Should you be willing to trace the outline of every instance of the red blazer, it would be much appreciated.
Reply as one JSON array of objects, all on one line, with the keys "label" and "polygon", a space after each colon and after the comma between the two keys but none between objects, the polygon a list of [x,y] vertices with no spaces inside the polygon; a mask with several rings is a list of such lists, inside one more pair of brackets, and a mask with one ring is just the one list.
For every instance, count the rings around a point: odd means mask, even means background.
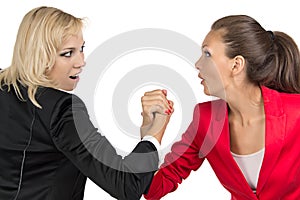
[{"label": "red blazer", "polygon": [[223,100],[219,100],[208,102],[198,104],[195,108],[192,122],[186,131],[182,136],[181,140],[173,144],[171,152],[166,155],[164,162],[154,178],[148,192],[144,197],[147,199],[159,199],[166,194],[175,190],[183,179],[187,178],[192,170],[197,170],[201,165],[205,159],[207,159],[222,185],[230,192],[233,200],[273,200],[277,199],[286,200],[293,200],[300,199],[300,95],[280,93],[262,86],[262,92],[264,101],[266,125],[265,136],[265,152],[262,166],[260,171],[256,194],[253,193],[242,173],[232,156],[230,150],[230,139],[227,106]]}]

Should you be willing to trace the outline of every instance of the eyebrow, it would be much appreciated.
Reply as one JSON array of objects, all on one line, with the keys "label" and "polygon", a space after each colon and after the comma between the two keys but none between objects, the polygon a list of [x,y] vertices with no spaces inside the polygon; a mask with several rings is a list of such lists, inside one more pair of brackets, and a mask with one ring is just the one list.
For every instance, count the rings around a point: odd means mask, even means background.
[{"label": "eyebrow", "polygon": [[209,47],[207,46],[209,45],[206,44],[202,45],[202,49],[206,48],[204,47]]},{"label": "eyebrow", "polygon": [[[75,50],[77,48],[73,47],[68,47],[63,49],[60,51],[71,50]],[[81,46],[81,47],[85,45],[85,40],[82,45]]]}]

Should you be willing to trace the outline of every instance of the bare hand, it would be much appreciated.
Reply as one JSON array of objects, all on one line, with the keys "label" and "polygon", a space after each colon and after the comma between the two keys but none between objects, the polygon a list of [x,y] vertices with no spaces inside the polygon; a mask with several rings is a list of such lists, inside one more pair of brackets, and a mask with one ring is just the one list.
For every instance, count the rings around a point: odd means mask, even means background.
[{"label": "bare hand", "polygon": [[169,122],[171,116],[174,111],[173,106],[173,102],[167,99],[167,91],[165,90],[154,90],[152,91],[146,92],[142,98],[141,99],[143,111],[142,114],[143,118],[143,122],[141,128],[141,137],[144,137],[146,135],[151,135],[156,138],[160,143],[161,141],[167,125]]}]

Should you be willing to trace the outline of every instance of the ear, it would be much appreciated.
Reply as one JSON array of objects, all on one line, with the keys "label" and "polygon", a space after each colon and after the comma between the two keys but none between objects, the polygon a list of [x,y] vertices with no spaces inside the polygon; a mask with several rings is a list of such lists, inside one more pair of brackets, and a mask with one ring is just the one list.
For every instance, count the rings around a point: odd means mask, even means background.
[{"label": "ear", "polygon": [[243,56],[239,55],[235,56],[233,59],[233,63],[232,70],[233,74],[238,74],[244,70],[245,66],[245,58]]}]

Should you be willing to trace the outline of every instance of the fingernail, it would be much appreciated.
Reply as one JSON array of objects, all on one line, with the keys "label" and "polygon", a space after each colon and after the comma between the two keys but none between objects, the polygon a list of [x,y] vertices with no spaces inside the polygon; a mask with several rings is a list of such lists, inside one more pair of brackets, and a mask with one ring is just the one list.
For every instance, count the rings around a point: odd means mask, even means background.
[{"label": "fingernail", "polygon": [[167,90],[163,89],[162,91],[165,96],[167,96]]},{"label": "fingernail", "polygon": [[165,114],[170,115],[170,110],[166,110],[165,113]]}]

